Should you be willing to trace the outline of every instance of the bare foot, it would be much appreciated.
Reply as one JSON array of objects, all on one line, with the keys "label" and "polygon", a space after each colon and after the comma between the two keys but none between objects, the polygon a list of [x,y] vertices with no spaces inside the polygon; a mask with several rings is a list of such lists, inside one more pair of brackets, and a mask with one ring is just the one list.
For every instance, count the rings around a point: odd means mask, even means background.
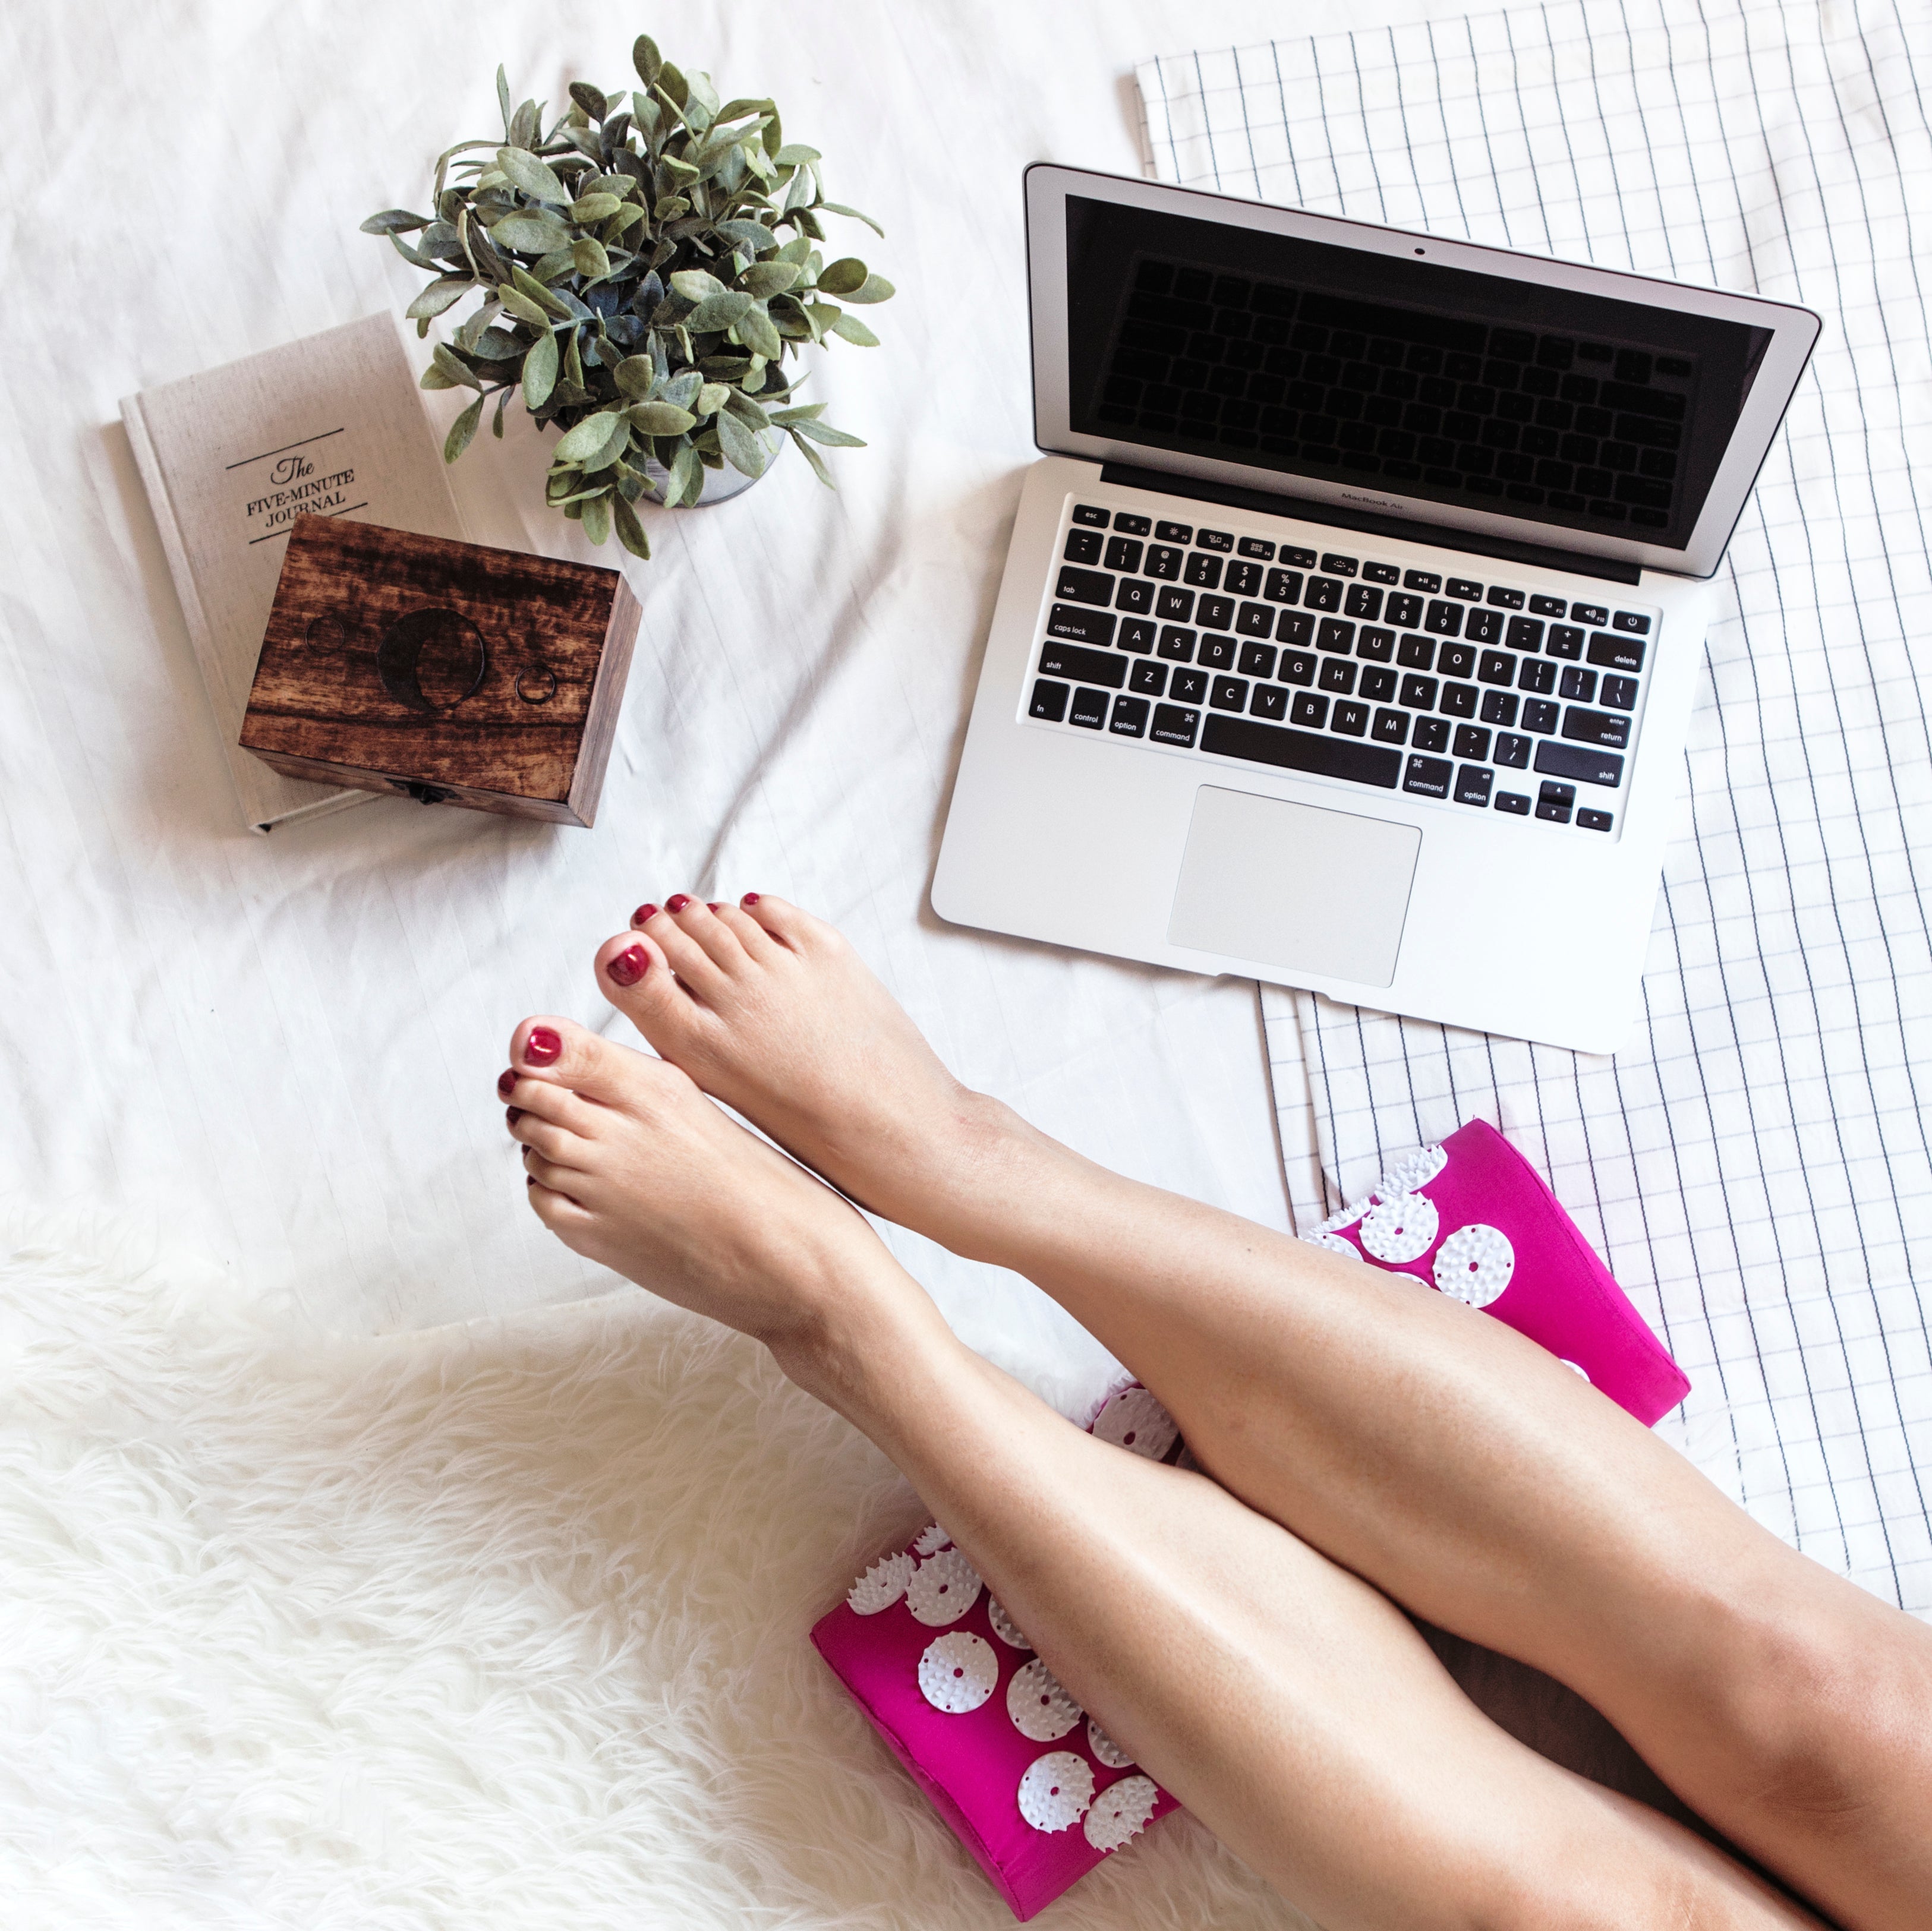
[{"label": "bare foot", "polygon": [[682,895],[638,909],[632,931],[605,941],[596,957],[602,987],[659,1054],[867,1208],[969,1252],[967,1225],[950,1225],[947,1205],[974,1168],[1026,1129],[1008,1110],[961,1085],[941,1063],[910,1019],[835,928],[781,899],[753,892],[736,906],[707,904]]},{"label": "bare foot", "polygon": [[862,1350],[874,1349],[896,1324],[939,1317],[848,1203],[723,1114],[675,1066],[604,1041],[564,1018],[526,1019],[512,1036],[511,1066],[498,1081],[512,1135],[523,1144],[531,1204],[541,1220],[572,1249],[682,1306],[722,1321],[766,1343],[789,1375],[836,1405],[844,1405],[824,1384]]}]

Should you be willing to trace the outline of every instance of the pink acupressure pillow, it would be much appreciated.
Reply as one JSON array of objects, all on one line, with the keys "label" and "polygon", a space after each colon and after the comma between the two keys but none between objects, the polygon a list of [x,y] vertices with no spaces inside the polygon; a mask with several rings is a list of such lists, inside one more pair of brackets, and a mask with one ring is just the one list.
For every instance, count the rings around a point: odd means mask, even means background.
[{"label": "pink acupressure pillow", "polygon": [[[938,1524],[872,1565],[812,1633],[814,1644],[1020,1920],[1029,1918],[1175,1804],[1074,1705]],[[1690,1386],[1540,1179],[1495,1129],[1476,1121],[1392,1167],[1374,1191],[1305,1237],[1316,1244],[1417,1279],[1502,1321],[1551,1351],[1648,1426],[1679,1402]],[[1111,1393],[1090,1427],[1096,1436],[1158,1461],[1181,1452],[1174,1421],[1147,1389],[1132,1383]]]},{"label": "pink acupressure pillow", "polygon": [[1690,1385],[1536,1171],[1496,1129],[1479,1120],[1396,1163],[1366,1197],[1337,1213],[1305,1237],[1314,1243],[1416,1278],[1498,1319],[1542,1345],[1648,1426],[1681,1402]]},{"label": "pink acupressure pillow", "polygon": [[[814,1644],[1019,1919],[1028,1919],[1175,1804],[1076,1705],[936,1523],[906,1547],[875,1562],[812,1631]],[[1090,1431],[1133,1452],[1163,1459],[1178,1446],[1174,1424],[1149,1393],[1136,1384],[1109,1396]]]}]

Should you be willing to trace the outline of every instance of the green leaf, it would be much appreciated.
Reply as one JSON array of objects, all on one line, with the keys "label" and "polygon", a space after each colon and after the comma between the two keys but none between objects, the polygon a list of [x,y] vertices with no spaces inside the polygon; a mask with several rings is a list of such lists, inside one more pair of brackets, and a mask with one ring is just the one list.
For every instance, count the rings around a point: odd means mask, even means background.
[{"label": "green leaf", "polygon": [[478,377],[446,345],[439,343],[434,349],[434,366],[441,371],[452,384],[480,388]]},{"label": "green leaf", "polygon": [[697,450],[688,443],[680,445],[669,468],[670,485],[664,498],[667,505],[696,499],[703,488],[703,466]]},{"label": "green leaf", "polygon": [[573,197],[557,175],[547,163],[520,146],[506,145],[496,151],[496,166],[519,190],[537,201],[554,205],[567,205]]},{"label": "green leaf", "polygon": [[496,91],[506,137],[508,136],[512,117],[506,73],[504,66],[500,64],[496,78]]},{"label": "green leaf", "polygon": [[720,220],[714,224],[716,232],[727,238],[734,246],[757,256],[774,250],[778,246],[778,238],[772,229],[760,223],[748,220]]},{"label": "green leaf", "polygon": [[662,56],[655,43],[648,35],[639,34],[634,43],[632,54],[634,68],[647,89],[656,84],[664,64]]},{"label": "green leaf", "polygon": [[716,118],[720,122],[733,122],[753,114],[767,115],[776,112],[775,103],[769,99],[754,99],[740,97],[725,103],[719,110]]},{"label": "green leaf", "polygon": [[479,359],[491,361],[505,361],[521,356],[526,344],[512,332],[490,325],[482,330],[468,346],[471,353]]},{"label": "green leaf", "polygon": [[571,246],[564,246],[542,256],[534,265],[533,272],[539,280],[552,285],[577,273],[574,256]]},{"label": "green leaf", "polygon": [[548,316],[562,319],[572,313],[567,304],[520,264],[512,264],[511,271],[512,286]]},{"label": "green leaf", "polygon": [[790,144],[781,148],[772,157],[776,164],[781,166],[793,166],[818,160],[822,157],[818,151],[803,144]]},{"label": "green leaf", "polygon": [[844,291],[844,300],[853,304],[867,304],[876,303],[890,298],[896,292],[894,286],[884,278],[875,274],[868,274],[860,287]]},{"label": "green leaf", "polygon": [[504,285],[497,289],[497,297],[505,310],[519,320],[540,330],[548,330],[550,319],[548,311],[514,286]]},{"label": "green leaf", "polygon": [[598,192],[584,194],[572,204],[568,211],[572,220],[586,224],[605,220],[616,214],[624,205],[621,197],[608,192]]},{"label": "green leaf", "polygon": [[418,293],[404,312],[410,319],[422,319],[440,314],[454,305],[476,284],[466,275],[432,282]]},{"label": "green leaf", "polygon": [[532,211],[519,210],[502,217],[488,230],[495,246],[526,254],[544,256],[569,250],[573,238],[566,225],[552,217]]},{"label": "green leaf", "polygon": [[793,434],[802,436],[817,443],[834,447],[867,447],[864,440],[813,419],[794,421],[786,425]]},{"label": "green leaf", "polygon": [[670,284],[676,292],[694,303],[701,303],[710,296],[726,292],[723,283],[706,270],[686,269],[672,274]]},{"label": "green leaf", "polygon": [[860,220],[883,238],[885,232],[882,227],[874,218],[854,208],[843,205],[824,202],[818,205],[824,210]]},{"label": "green leaf", "polygon": [[[419,378],[419,387],[426,391],[441,391],[461,385],[451,379],[433,363]],[[424,329],[427,323],[420,325]]]},{"label": "green leaf", "polygon": [[869,277],[864,262],[854,257],[845,257],[829,264],[818,277],[818,287],[826,294],[842,297],[862,286]]},{"label": "green leaf", "polygon": [[537,143],[541,122],[541,109],[534,100],[527,100],[520,104],[512,119],[508,144],[518,148],[529,150]]},{"label": "green leaf", "polygon": [[754,430],[762,430],[770,427],[770,419],[762,406],[742,391],[734,389],[728,392],[726,406],[730,413],[748,427]]},{"label": "green leaf", "polygon": [[759,262],[746,269],[739,279],[741,287],[760,299],[767,299],[789,289],[798,279],[801,271],[797,265],[787,262]]},{"label": "green leaf", "polygon": [[803,266],[810,254],[812,245],[810,238],[802,235],[794,235],[776,250],[777,260]]},{"label": "green leaf", "polygon": [[736,322],[736,331],[742,343],[770,361],[775,361],[782,355],[782,342],[766,310],[752,304]]},{"label": "green leaf", "polygon": [[608,277],[612,271],[609,256],[602,244],[593,238],[584,237],[578,238],[572,246],[572,256],[579,273],[593,280]]},{"label": "green leaf", "polygon": [[[724,290],[707,296],[682,320],[684,326],[693,333],[722,331],[739,324],[755,310],[752,295],[739,292]],[[674,278],[675,282],[684,279],[680,276]]]},{"label": "green leaf", "polygon": [[526,406],[533,412],[541,409],[548,400],[555,385],[559,367],[559,352],[556,335],[546,331],[529,349],[523,364],[521,379]]},{"label": "green leaf", "polygon": [[400,208],[391,208],[372,215],[360,224],[360,232],[375,235],[392,235],[427,228],[430,224],[431,217],[421,216]]},{"label": "green leaf", "polygon": [[879,340],[865,324],[849,313],[841,313],[830,325],[831,331],[857,346],[879,346]]},{"label": "green leaf", "polygon": [[682,71],[672,63],[667,61],[662,65],[656,83],[657,88],[682,116],[688,94],[688,85]]},{"label": "green leaf", "polygon": [[584,81],[570,83],[568,91],[571,98],[592,120],[601,123],[609,117],[609,103],[604,94],[594,85]]},{"label": "green leaf", "polygon": [[822,413],[826,405],[822,402],[786,409],[772,415],[770,419],[775,426],[788,428],[800,421],[814,420]]},{"label": "green leaf", "polygon": [[565,379],[575,389],[581,392],[585,388],[584,374],[580,353],[579,331],[574,328],[567,331],[563,346],[562,375]]},{"label": "green leaf", "polygon": [[682,409],[692,409],[704,385],[703,378],[697,370],[688,369],[682,370],[666,383],[658,399]]},{"label": "green leaf", "polygon": [[631,505],[620,495],[610,502],[614,525],[620,541],[626,549],[643,560],[650,561],[650,552],[647,538],[641,524]]},{"label": "green leaf", "polygon": [[635,404],[626,412],[632,425],[644,433],[655,436],[674,436],[687,433],[694,426],[696,418],[688,410],[663,400]]},{"label": "green leaf", "polygon": [[660,158],[660,168],[670,179],[674,187],[687,187],[698,179],[700,170],[680,157],[666,151]]},{"label": "green leaf", "polygon": [[724,406],[728,397],[736,391],[728,384],[710,382],[702,385],[692,405],[698,417],[708,417]]},{"label": "green leaf", "polygon": [[727,460],[741,472],[754,478],[761,475],[769,460],[769,453],[754,432],[728,409],[719,412],[713,419],[721,448]]},{"label": "green leaf", "polygon": [[687,78],[687,95],[682,106],[687,121],[702,131],[709,128],[717,119],[721,101],[708,74],[695,71]]},{"label": "green leaf", "polygon": [[453,463],[469,445],[478,427],[485,398],[480,394],[456,418],[450,428],[444,445],[443,456],[446,464]]},{"label": "green leaf", "polygon": [[795,430],[790,433],[793,442],[806,459],[821,482],[827,487],[836,488],[836,485],[822,458],[812,445],[800,436]]},{"label": "green leaf", "polygon": [[585,533],[593,544],[602,544],[610,534],[611,519],[609,496],[601,493],[583,499],[580,518]]},{"label": "green leaf", "polygon": [[638,355],[627,357],[618,363],[613,373],[617,386],[624,394],[640,402],[649,396],[656,374],[654,361],[648,355]]},{"label": "green leaf", "polygon": [[504,412],[512,392],[512,388],[506,385],[499,390],[492,424],[493,437],[500,440],[502,439]]},{"label": "green leaf", "polygon": [[621,453],[629,441],[630,425],[622,412],[609,409],[586,417],[562,436],[554,451],[554,461],[578,464],[587,469],[601,467]]}]

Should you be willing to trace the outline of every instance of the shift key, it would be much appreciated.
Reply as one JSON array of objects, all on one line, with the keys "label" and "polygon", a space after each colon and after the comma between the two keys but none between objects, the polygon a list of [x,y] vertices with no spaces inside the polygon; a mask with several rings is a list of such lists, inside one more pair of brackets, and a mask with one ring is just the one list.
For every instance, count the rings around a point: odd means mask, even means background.
[{"label": "shift key", "polygon": [[1128,661],[1125,657],[1048,639],[1041,648],[1038,670],[1043,676],[1068,678],[1081,682],[1117,689],[1124,685]]}]

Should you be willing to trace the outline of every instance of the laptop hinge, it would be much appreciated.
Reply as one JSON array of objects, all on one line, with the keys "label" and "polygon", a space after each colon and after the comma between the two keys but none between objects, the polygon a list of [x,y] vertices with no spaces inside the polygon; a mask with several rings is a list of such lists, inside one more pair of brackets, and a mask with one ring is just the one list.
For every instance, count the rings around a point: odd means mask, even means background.
[{"label": "laptop hinge", "polygon": [[1630,585],[1640,582],[1640,567],[1618,560],[1496,536],[1480,535],[1369,512],[1342,509],[1303,499],[1112,462],[1102,465],[1101,478],[1108,483],[1306,521]]}]

